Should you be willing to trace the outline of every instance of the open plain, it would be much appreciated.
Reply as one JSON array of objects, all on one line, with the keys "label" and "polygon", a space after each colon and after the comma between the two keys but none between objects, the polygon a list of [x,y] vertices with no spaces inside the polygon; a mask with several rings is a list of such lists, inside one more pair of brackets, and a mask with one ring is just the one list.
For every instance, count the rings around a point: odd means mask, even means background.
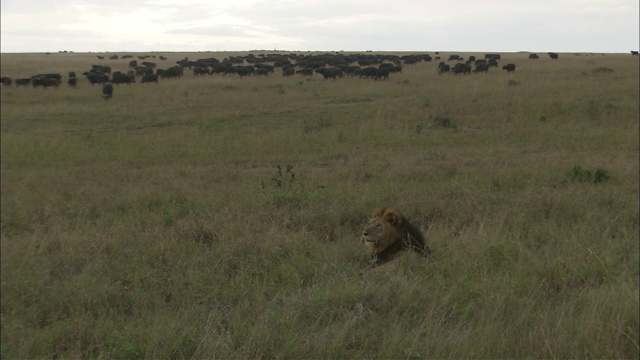
[{"label": "open plain", "polygon": [[[43,73],[60,73],[64,79],[59,87],[1,86],[1,358],[22,358],[598,358],[637,359],[639,355],[639,57],[628,54],[559,54],[557,61],[544,54],[532,61],[526,53],[502,53],[498,67],[468,75],[437,74],[438,60],[407,65],[384,80],[353,76],[324,80],[320,74],[283,76],[279,67],[267,76],[195,75],[186,67],[181,78],[162,78],[156,83],[115,84],[112,100],[101,98],[101,85],[91,85],[82,74],[98,63],[126,73],[129,60],[107,58],[114,54],[56,53],[48,54],[1,54],[2,76],[17,79]],[[423,230],[433,253],[425,258],[408,252],[381,266],[372,268],[360,234],[373,208],[394,205]],[[168,68],[180,59],[223,58],[250,53],[157,53],[150,53],[159,68]],[[79,75],[75,88],[65,82],[70,70]],[[514,73],[501,69],[508,62],[517,65]],[[455,53],[465,58],[481,53]],[[444,62],[451,53],[440,53]]]}]

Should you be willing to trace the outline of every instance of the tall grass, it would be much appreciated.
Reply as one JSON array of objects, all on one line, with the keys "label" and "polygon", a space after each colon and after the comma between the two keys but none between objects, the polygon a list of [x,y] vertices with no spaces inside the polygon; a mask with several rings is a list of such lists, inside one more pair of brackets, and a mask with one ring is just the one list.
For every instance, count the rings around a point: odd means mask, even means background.
[{"label": "tall grass", "polygon": [[[1,353],[3,358],[237,358],[260,357],[295,358],[638,358],[639,193],[638,62],[631,55],[561,55],[560,60],[528,60],[525,53],[503,54],[503,63],[517,63],[514,75],[498,69],[469,76],[437,75],[434,62],[408,66],[385,81],[289,77],[247,78],[214,76],[161,81],[157,84],[117,85],[112,101],[102,101],[99,89],[82,79],[77,89],[1,88]],[[373,207],[395,205],[425,232],[434,254],[425,259],[408,253],[383,266],[371,269],[359,235]],[[95,60],[95,54],[2,54],[2,75],[16,78],[44,72],[81,72],[100,62],[123,72],[128,60]],[[168,64],[180,59],[229,56],[215,53],[168,54]]]}]

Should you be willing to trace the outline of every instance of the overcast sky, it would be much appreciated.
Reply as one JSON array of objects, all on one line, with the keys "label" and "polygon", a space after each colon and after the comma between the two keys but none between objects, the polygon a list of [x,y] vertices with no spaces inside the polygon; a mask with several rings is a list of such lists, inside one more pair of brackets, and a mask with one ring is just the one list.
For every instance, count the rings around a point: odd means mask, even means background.
[{"label": "overcast sky", "polygon": [[60,51],[93,52],[198,51],[295,50],[308,51],[458,51],[503,52],[530,51],[626,53],[639,47],[639,0],[382,0],[70,0],[1,0],[1,52],[56,52]]}]

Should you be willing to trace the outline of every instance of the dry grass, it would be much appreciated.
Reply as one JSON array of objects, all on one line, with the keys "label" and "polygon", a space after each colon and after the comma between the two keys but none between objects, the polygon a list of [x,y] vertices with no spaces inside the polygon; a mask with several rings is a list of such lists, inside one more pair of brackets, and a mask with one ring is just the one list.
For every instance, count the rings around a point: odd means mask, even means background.
[{"label": "dry grass", "polygon": [[[336,358],[638,358],[639,187],[638,58],[622,54],[586,55],[560,54],[560,60],[527,60],[528,53],[504,54],[501,62],[517,64],[515,75],[499,69],[469,76],[437,75],[434,62],[408,66],[385,81],[289,77],[245,78],[214,76],[161,81],[158,85],[117,86],[112,101],[102,101],[99,88],[81,79],[78,89],[2,88],[1,110],[2,240],[2,358],[102,357],[107,358],[237,358],[260,357],[297,358],[329,357]],[[371,270],[359,234],[373,206],[394,205],[424,229],[435,253],[426,260],[409,254]],[[124,71],[129,60],[97,60],[94,54],[1,54],[2,75],[17,78],[43,72],[80,73],[99,63]],[[155,54],[169,56],[165,68],[178,59],[229,56],[217,53]]]}]

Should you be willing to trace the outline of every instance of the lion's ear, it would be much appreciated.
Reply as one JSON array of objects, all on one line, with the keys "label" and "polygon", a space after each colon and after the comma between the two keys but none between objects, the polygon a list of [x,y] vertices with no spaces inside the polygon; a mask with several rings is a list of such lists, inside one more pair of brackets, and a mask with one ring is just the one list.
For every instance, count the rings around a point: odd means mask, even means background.
[{"label": "lion's ear", "polygon": [[384,219],[385,221],[395,225],[397,223],[398,219],[398,217],[396,213],[391,211],[392,212],[386,212],[384,215]]},{"label": "lion's ear", "polygon": [[384,209],[382,208],[376,208],[372,213],[371,218],[379,217],[382,216]]}]

